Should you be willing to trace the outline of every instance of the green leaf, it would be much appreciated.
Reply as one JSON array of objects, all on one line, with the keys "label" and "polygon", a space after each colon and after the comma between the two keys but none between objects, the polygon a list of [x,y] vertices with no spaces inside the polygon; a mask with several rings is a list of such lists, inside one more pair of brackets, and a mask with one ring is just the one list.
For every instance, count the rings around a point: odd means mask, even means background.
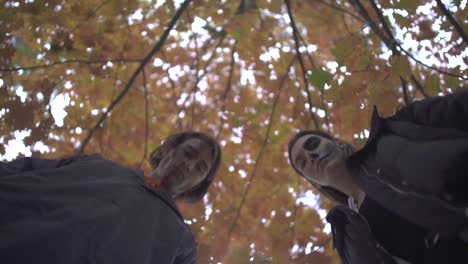
[{"label": "green leaf", "polygon": [[24,56],[29,58],[34,59],[36,58],[36,53],[31,50],[24,42],[23,38],[20,37],[16,40],[15,44],[15,48],[17,49],[18,54],[20,58]]},{"label": "green leaf", "polygon": [[233,116],[232,121],[233,128],[234,127],[238,127],[242,125],[242,124],[241,120],[236,116]]},{"label": "green leaf", "polygon": [[437,95],[440,90],[440,80],[439,76],[433,75],[431,75],[427,77],[424,83],[424,88],[427,93],[432,96],[433,96]]},{"label": "green leaf", "polygon": [[251,263],[254,264],[267,264],[272,263],[272,262],[269,257],[265,255],[261,252],[256,252]]},{"label": "green leaf", "polygon": [[320,69],[311,70],[313,71],[309,74],[308,75],[308,80],[311,84],[320,89],[323,89],[325,85],[325,84],[329,84],[333,77],[333,75],[328,72],[324,71],[323,69],[319,68]]},{"label": "green leaf", "polygon": [[408,18],[403,16],[398,13],[394,13],[393,15],[395,19],[395,20],[400,26],[409,28],[411,26],[411,22]]},{"label": "green leaf", "polygon": [[231,34],[232,38],[238,41],[239,40],[241,39],[244,34],[243,30],[241,29],[240,29],[233,31]]},{"label": "green leaf", "polygon": [[414,13],[419,5],[419,1],[409,0],[399,0],[399,2],[395,3],[395,8],[407,10],[406,11],[411,14]]},{"label": "green leaf", "polygon": [[452,89],[456,91],[456,90],[460,88],[460,80],[458,78],[450,76],[446,76],[445,79],[445,81],[446,87]]},{"label": "green leaf", "polygon": [[367,52],[366,53],[359,57],[359,58],[357,62],[357,67],[360,69],[366,69],[369,65],[371,61],[372,57],[371,53]]},{"label": "green leaf", "polygon": [[249,253],[250,249],[248,245],[242,245],[244,246],[240,246],[233,249],[229,252],[228,259],[234,263],[246,263],[249,259]]},{"label": "green leaf", "polygon": [[282,9],[283,1],[277,0],[272,0],[270,6],[270,10],[275,13],[281,14]]},{"label": "green leaf", "polygon": [[395,56],[390,59],[391,64],[391,70],[393,74],[404,77],[411,73],[411,69],[409,64],[408,59],[406,56]]},{"label": "green leaf", "polygon": [[331,49],[331,53],[335,56],[336,60],[339,65],[343,65],[344,63],[345,58],[350,54],[354,47],[348,42],[350,41],[343,41],[338,43],[337,43],[335,47]]}]

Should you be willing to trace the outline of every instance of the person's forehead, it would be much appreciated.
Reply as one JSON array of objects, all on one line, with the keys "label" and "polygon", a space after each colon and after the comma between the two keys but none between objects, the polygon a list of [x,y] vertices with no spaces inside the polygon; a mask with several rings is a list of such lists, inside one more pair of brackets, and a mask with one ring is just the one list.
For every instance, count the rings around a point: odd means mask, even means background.
[{"label": "person's forehead", "polygon": [[293,162],[296,157],[296,156],[302,148],[302,147],[307,139],[312,138],[317,138],[321,140],[330,140],[322,136],[315,134],[305,134],[296,140],[291,151],[291,153],[293,160]]},{"label": "person's forehead", "polygon": [[204,152],[209,152],[210,155],[211,153],[210,149],[210,145],[207,141],[200,138],[196,138],[195,137],[187,139],[183,142],[183,144],[187,144],[197,148],[199,151]]},{"label": "person's forehead", "polygon": [[207,143],[203,140],[201,138],[195,137],[190,137],[183,141],[183,143],[190,144],[206,144],[207,146]]}]

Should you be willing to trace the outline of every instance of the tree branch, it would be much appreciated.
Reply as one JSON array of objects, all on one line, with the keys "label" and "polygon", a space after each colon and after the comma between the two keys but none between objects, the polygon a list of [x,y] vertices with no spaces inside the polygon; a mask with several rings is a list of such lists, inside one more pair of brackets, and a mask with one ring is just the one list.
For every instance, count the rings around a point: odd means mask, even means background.
[{"label": "tree branch", "polygon": [[464,31],[463,29],[452,15],[449,10],[447,10],[445,6],[440,0],[436,0],[436,2],[439,8],[442,12],[447,18],[448,20],[454,27],[465,43],[466,44],[468,44],[468,37]]},{"label": "tree branch", "polygon": [[34,70],[42,68],[46,68],[58,65],[69,64],[104,64],[110,62],[115,63],[124,62],[124,63],[128,62],[137,63],[137,62],[141,63],[143,59],[136,59],[116,58],[118,59],[96,60],[89,60],[75,59],[57,62],[55,62],[44,64],[39,65],[22,67],[6,68],[0,68],[0,72],[10,72],[22,70]]},{"label": "tree branch", "polygon": [[414,75],[413,73],[411,76],[411,80],[414,84],[417,90],[419,90],[421,93],[425,98],[429,98],[429,96],[425,91],[420,82],[418,81]]},{"label": "tree branch", "polygon": [[[327,128],[327,132],[329,133],[331,132],[330,125],[329,117],[328,115],[327,106],[325,102],[324,95],[325,91],[323,88],[319,90],[320,92],[320,97],[322,105],[322,107],[325,113],[325,121]],[[308,51],[306,51],[307,58],[309,59],[309,62],[313,68],[317,68],[314,61],[312,57]],[[307,43],[303,37],[299,34],[298,35],[300,39],[304,44],[306,47],[307,45]]]},{"label": "tree branch", "polygon": [[415,58],[412,54],[407,51],[398,43],[397,44],[397,45],[400,49],[402,51],[406,54],[412,59],[416,62],[422,65],[427,68],[431,69],[442,74],[443,74],[459,78],[464,80],[468,80],[468,77],[449,72],[430,66]]},{"label": "tree branch", "polygon": [[[104,137],[107,133],[106,142],[112,142],[112,129],[115,121],[110,117],[105,130],[101,130],[99,134],[100,135],[99,142],[99,151],[103,156],[107,156],[108,151],[108,147],[111,144],[102,144]],[[122,64],[116,64],[115,70],[114,70],[112,76],[113,82],[111,94],[110,98],[113,99],[119,90],[118,87],[122,86],[125,87],[126,83],[118,78],[121,70]],[[126,36],[125,41],[121,43],[120,49],[118,50],[117,55],[119,58],[125,55],[125,48],[128,44],[130,40],[130,26],[126,24]]]},{"label": "tree branch", "polygon": [[[216,49],[220,46],[223,41],[225,37],[225,35],[224,35],[219,39],[217,44],[213,50],[211,55],[204,67],[203,69],[203,73],[201,75],[197,75],[199,74],[197,71],[196,76],[196,81],[194,84],[194,85],[191,90],[194,91],[197,89],[197,84],[198,86],[199,81],[201,81],[207,73],[207,69],[212,62],[216,54]],[[190,97],[188,96],[187,96],[182,104],[184,106],[187,101],[188,101]],[[183,109],[180,109],[177,115],[179,115]]]},{"label": "tree branch", "polygon": [[400,54],[396,48],[397,42],[393,35],[393,34],[384,17],[383,14],[376,4],[375,0],[369,0],[369,1],[375,12],[376,12],[381,23],[383,28],[387,35],[390,41],[389,44],[392,45],[388,47],[394,52],[399,55]]},{"label": "tree branch", "polygon": [[345,9],[340,7],[341,6],[334,5],[323,0],[316,0],[316,1],[333,9],[337,10],[341,12],[349,15],[359,21],[364,22],[360,17],[353,13]]},{"label": "tree branch", "polygon": [[428,65],[415,58],[415,57],[403,48],[399,42],[395,39],[386,22],[380,10],[372,0],[371,1],[373,6],[376,11],[384,29],[389,35],[389,39],[383,34],[378,26],[374,22],[370,17],[368,13],[364,7],[359,0],[349,0],[352,5],[357,9],[366,20],[369,25],[374,32],[386,45],[396,55],[401,55],[400,51],[395,47],[397,47],[404,53],[408,55],[411,59],[427,68],[431,69],[440,73],[443,74],[463,79],[468,81],[468,77],[463,76],[445,71]]},{"label": "tree branch", "polygon": [[394,52],[394,54],[397,54],[398,52],[395,47],[394,43],[383,34],[377,24],[374,22],[365,8],[359,0],[349,0],[350,4],[361,14],[367,23],[378,37],[385,43],[388,48]]},{"label": "tree branch", "polygon": [[404,101],[405,105],[409,105],[410,103],[409,97],[408,96],[407,81],[401,76],[400,75],[400,80],[402,85],[402,89]]},{"label": "tree branch", "polygon": [[139,167],[140,169],[147,156],[148,132],[149,132],[149,112],[148,107],[147,88],[147,83],[145,71],[143,68],[142,73],[143,82],[144,92],[144,97],[145,117],[145,142],[144,147],[143,156],[140,162]]},{"label": "tree branch", "polygon": [[[306,49],[306,53],[305,51],[307,57],[309,61],[309,62],[313,68],[316,68],[316,65],[312,57],[308,51]],[[307,47],[307,43],[308,44],[302,36],[301,34],[298,34],[299,39],[303,42],[306,47]]]},{"label": "tree branch", "polygon": [[293,35],[295,43],[296,56],[297,56],[301,67],[303,80],[308,101],[309,109],[310,116],[314,123],[316,129],[319,129],[319,124],[318,120],[316,116],[313,112],[312,109],[313,107],[311,95],[309,89],[309,85],[306,74],[307,74],[303,60],[301,54],[299,50],[299,42],[297,29],[295,24],[293,15],[292,14],[290,0],[285,0],[285,2],[293,31]]},{"label": "tree branch", "polygon": [[226,84],[226,87],[221,97],[221,103],[222,105],[220,113],[221,113],[220,120],[216,137],[216,140],[218,140],[221,134],[224,124],[224,120],[223,115],[226,109],[226,98],[232,87],[232,83],[233,75],[234,71],[235,57],[234,58],[237,42],[238,41],[235,41],[231,50],[231,54],[230,59],[231,57],[228,80]]},{"label": "tree branch", "polygon": [[[297,216],[298,206],[296,203],[296,198],[295,200],[293,196],[293,208],[292,219],[291,223],[293,223],[293,227],[291,229],[291,241],[294,243],[297,239],[296,231],[297,223]],[[300,183],[300,177],[296,177],[296,181],[295,188],[297,190]],[[292,260],[291,258],[290,260]]]},{"label": "tree branch", "polygon": [[135,72],[134,72],[129,81],[122,91],[115,100],[112,101],[112,102],[95,125],[89,132],[87,136],[83,142],[80,148],[79,153],[83,153],[86,146],[94,133],[104,121],[112,109],[121,101],[133,84],[136,78],[143,69],[144,67],[151,59],[160,49],[163,45],[165,41],[168,37],[170,32],[184,11],[187,7],[191,0],[185,0],[181,5],[174,16],[168,24],[166,29],[159,41],[153,48],[145,57],[141,62],[139,66]]},{"label": "tree branch", "polygon": [[322,248],[331,241],[332,241],[332,237],[328,237],[326,240],[316,246],[317,248],[310,252],[309,255],[316,252],[320,249]]},{"label": "tree branch", "polygon": [[194,120],[195,116],[195,108],[196,98],[196,94],[198,90],[198,85],[201,79],[199,75],[200,63],[200,56],[198,46],[197,36],[192,30],[193,39],[194,37],[195,51],[196,62],[195,64],[196,76],[196,80],[192,90],[192,96],[191,115],[191,120],[190,129],[193,129]]},{"label": "tree branch", "polygon": [[241,214],[242,209],[245,203],[246,199],[251,187],[257,171],[258,165],[263,156],[264,151],[268,142],[273,121],[273,119],[280,96],[283,87],[287,79],[290,69],[292,65],[295,60],[295,56],[291,61],[287,68],[286,72],[279,82],[279,86],[276,93],[274,101],[272,106],[272,110],[270,115],[266,133],[260,150],[257,155],[252,172],[247,180],[246,187],[243,193],[241,201],[238,208],[237,208],[233,223],[231,225],[228,231],[228,235],[227,248],[228,246],[233,232],[236,227]]},{"label": "tree branch", "polygon": [[88,14],[85,19],[77,23],[74,28],[70,30],[70,33],[72,33],[82,25],[88,21],[89,21],[90,18],[96,15],[97,11],[105,5],[110,2],[110,0],[106,0],[104,1],[98,5],[96,7],[92,12],[88,13]]},{"label": "tree branch", "polygon": [[[177,98],[181,97],[177,95],[176,92],[176,85],[174,81],[170,78],[169,69],[170,68],[166,68],[165,71],[166,75],[167,74],[171,89],[172,93],[172,101],[174,104],[175,109],[177,109],[176,122],[176,128],[178,129],[182,128],[182,123],[180,119],[179,114],[182,110],[177,104]],[[164,51],[161,51],[161,55],[164,61],[167,61]]]}]

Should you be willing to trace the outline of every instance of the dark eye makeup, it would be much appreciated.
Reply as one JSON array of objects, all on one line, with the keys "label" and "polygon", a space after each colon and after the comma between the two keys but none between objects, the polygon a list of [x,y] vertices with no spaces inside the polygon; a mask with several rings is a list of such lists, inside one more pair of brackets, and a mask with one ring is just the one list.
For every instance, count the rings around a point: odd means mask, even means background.
[{"label": "dark eye makeup", "polygon": [[186,157],[192,158],[197,156],[198,155],[198,151],[196,149],[189,145],[186,146],[182,149]]},{"label": "dark eye makeup", "polygon": [[296,159],[296,163],[295,161],[297,167],[299,168],[297,169],[302,169],[300,170],[304,169],[304,168],[306,164],[306,160],[302,158],[300,158]]},{"label": "dark eye makeup", "polygon": [[200,162],[196,164],[196,170],[200,172],[204,172],[206,171],[208,167],[205,162]]}]

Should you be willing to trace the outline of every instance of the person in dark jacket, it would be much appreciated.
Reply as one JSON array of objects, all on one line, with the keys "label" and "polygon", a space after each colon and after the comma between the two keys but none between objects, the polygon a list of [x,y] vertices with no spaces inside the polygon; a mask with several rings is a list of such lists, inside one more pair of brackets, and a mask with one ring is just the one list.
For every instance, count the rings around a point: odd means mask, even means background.
[{"label": "person in dark jacket", "polygon": [[349,144],[320,131],[300,131],[289,143],[289,157],[292,167],[323,194],[342,204],[329,212],[327,219],[331,224],[335,247],[345,263],[468,263],[468,91],[455,94],[432,98],[415,102],[401,109],[388,119],[380,117],[375,108],[372,116],[370,135],[364,147],[357,151]]},{"label": "person in dark jacket", "polygon": [[169,136],[150,156],[153,171],[150,176],[158,183],[153,187],[149,187],[142,172],[125,167],[105,159],[98,155],[78,156],[60,160],[53,160],[30,158],[22,158],[9,163],[0,163],[0,262],[7,264],[81,264],[88,263],[111,264],[127,264],[132,263],[147,264],[195,263],[197,246],[191,231],[184,221],[174,201],[178,200],[197,202],[204,196],[213,180],[220,163],[221,151],[218,143],[206,134],[195,132],[185,132]]}]

